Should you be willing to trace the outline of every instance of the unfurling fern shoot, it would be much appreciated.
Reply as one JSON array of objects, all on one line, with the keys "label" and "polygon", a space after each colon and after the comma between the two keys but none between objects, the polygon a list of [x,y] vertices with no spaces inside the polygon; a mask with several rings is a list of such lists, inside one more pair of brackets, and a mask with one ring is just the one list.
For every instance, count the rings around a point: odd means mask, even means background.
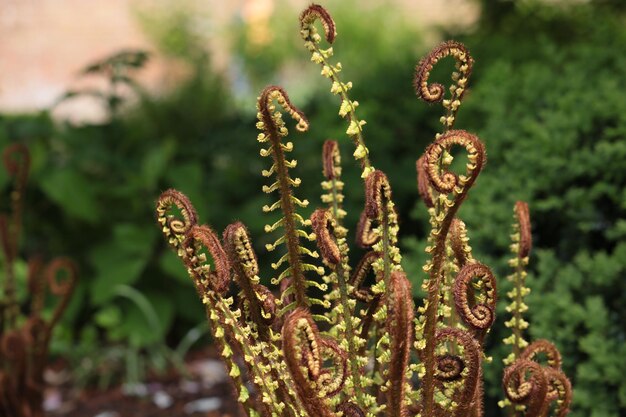
[{"label": "unfurling fern shoot", "polygon": [[[490,268],[473,257],[466,224],[456,215],[486,163],[486,148],[476,135],[454,127],[458,110],[467,90],[474,60],[462,44],[450,40],[438,46],[417,65],[414,84],[418,97],[430,103],[442,102],[445,112],[441,119],[444,128],[416,162],[418,192],[429,210],[431,228],[423,287],[428,296],[415,307],[411,283],[421,278],[406,276],[398,243],[399,224],[390,178],[375,166],[365,141],[365,121],[357,117],[358,102],[348,96],[353,84],[340,79],[341,63],[332,63],[333,47],[322,48],[319,24],[329,45],[337,39],[337,27],[329,12],[314,3],[300,14],[300,33],[313,62],[320,66],[322,75],[331,81],[331,93],[340,97],[338,116],[347,120],[346,134],[354,149],[353,154],[361,172],[362,186],[345,187],[342,177],[342,140],[326,140],[322,150],[322,205],[306,220],[298,211],[310,204],[293,194],[302,181],[294,175],[298,162],[287,157],[296,145],[286,139],[288,130],[282,114],[288,114],[302,133],[308,129],[309,122],[281,87],[271,85],[262,91],[257,102],[260,154],[272,162],[261,174],[271,181],[262,190],[278,198],[262,210],[269,215],[281,213],[264,228],[278,238],[265,249],[281,253],[272,266],[279,275],[269,280],[263,280],[248,229],[239,221],[228,226],[221,239],[210,227],[201,225],[188,198],[173,189],[163,193],[157,204],[157,218],[167,240],[185,264],[206,307],[208,319],[238,393],[238,399],[246,415],[268,417],[428,417],[441,416],[483,416],[483,372],[485,339],[496,318],[497,280]],[[553,410],[559,416],[566,414],[571,400],[571,386],[561,370],[560,356],[552,344],[541,340],[525,347],[522,337],[521,300],[516,300],[514,324],[515,351],[504,374],[503,387],[511,411],[540,417]],[[515,261],[516,275],[521,278],[529,246],[528,219],[519,205]],[[447,56],[453,57],[456,65],[448,95],[444,86],[427,81],[434,65]],[[362,191],[365,202],[358,224],[348,224],[343,204],[344,194]],[[463,174],[451,171],[453,148],[464,150],[468,159]],[[351,228],[357,245],[366,252],[361,259],[350,259]],[[231,278],[238,285],[238,294],[228,294]],[[242,357],[246,372],[238,368],[236,356]],[[317,250],[308,249],[308,241],[317,243]],[[523,297],[523,289],[510,294]],[[544,356],[549,357],[546,364],[538,362]]]}]

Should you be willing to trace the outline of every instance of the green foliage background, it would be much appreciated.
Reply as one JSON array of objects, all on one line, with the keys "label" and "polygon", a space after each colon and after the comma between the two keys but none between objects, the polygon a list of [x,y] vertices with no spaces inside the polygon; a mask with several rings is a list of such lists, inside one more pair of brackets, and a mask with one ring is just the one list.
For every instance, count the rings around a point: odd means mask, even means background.
[{"label": "green foliage background", "polygon": [[[337,104],[299,44],[294,13],[288,21],[277,15],[275,42],[264,49],[246,50],[242,33],[235,37],[240,71],[232,89],[226,76],[210,72],[210,58],[178,33],[173,43],[167,33],[159,32],[166,53],[187,56],[194,64],[194,75],[167,96],[156,97],[136,89],[140,103],[113,115],[106,124],[77,126],[52,122],[49,112],[27,115],[0,115],[0,147],[17,140],[28,144],[33,155],[33,168],[27,196],[23,256],[69,254],[81,264],[81,281],[55,345],[57,353],[103,341],[141,348],[165,341],[174,344],[190,328],[203,320],[202,307],[180,263],[165,246],[154,223],[153,204],[160,191],[173,186],[191,197],[202,219],[220,230],[238,218],[249,226],[262,263],[266,265],[263,205],[269,201],[260,190],[263,182],[254,121],[254,93],[267,83],[283,83],[311,122],[311,130],[301,137],[293,135],[299,175],[304,181],[297,194],[318,205],[321,145],[326,138],[340,139],[345,163],[348,224],[355,224],[364,201],[357,170],[351,160],[352,148],[343,134],[346,127],[336,114]],[[626,238],[626,99],[625,15],[618,3],[602,2],[573,6],[484,1],[482,20],[471,33],[444,33],[466,43],[476,61],[470,90],[456,126],[477,133],[486,144],[490,161],[459,215],[467,222],[476,257],[493,266],[500,278],[507,275],[506,261],[513,202],[522,198],[530,203],[535,248],[531,260],[529,305],[532,337],[553,339],[563,353],[565,369],[575,385],[573,416],[615,417],[626,413],[626,329]],[[334,51],[345,67],[344,78],[355,83],[352,96],[360,102],[360,115],[367,121],[366,138],[375,164],[388,173],[401,215],[405,266],[417,289],[421,280],[428,217],[416,193],[414,163],[439,128],[439,107],[420,104],[411,91],[413,65],[430,46],[392,11],[383,7],[366,10],[356,18],[349,7],[328,5],[341,30]],[[488,350],[495,358],[487,368],[490,415],[497,415],[502,356],[501,339],[507,335],[501,319],[489,338]],[[153,306],[159,318],[157,329],[137,304],[118,295],[119,284],[138,288]],[[437,67],[434,77],[445,81],[452,67],[450,63]],[[379,36],[371,30],[379,24],[398,27]],[[9,188],[5,172],[1,172],[0,187]],[[280,68],[291,68],[297,77],[285,75]],[[502,297],[508,284],[500,279]]]}]

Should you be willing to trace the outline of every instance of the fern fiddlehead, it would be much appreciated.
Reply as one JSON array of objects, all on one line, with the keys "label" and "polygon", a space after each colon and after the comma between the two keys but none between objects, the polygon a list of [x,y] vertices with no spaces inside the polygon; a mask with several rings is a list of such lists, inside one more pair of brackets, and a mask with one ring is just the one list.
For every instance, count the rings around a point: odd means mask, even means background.
[{"label": "fern fiddlehead", "polygon": [[325,392],[323,387],[318,383],[322,374],[322,353],[324,343],[314,322],[307,310],[299,308],[288,315],[283,326],[282,334],[283,348],[288,369],[294,379],[297,392],[308,415],[324,417],[335,417],[325,398],[325,394],[333,395]]},{"label": "fern fiddlehead", "polygon": [[327,306],[324,302],[313,298],[309,298],[306,293],[308,287],[315,286],[325,290],[325,285],[306,279],[305,272],[313,270],[322,276],[324,268],[318,268],[302,261],[302,256],[306,255],[315,258],[319,256],[300,244],[300,238],[313,240],[314,236],[300,229],[301,226],[309,226],[310,222],[302,218],[296,211],[296,206],[304,207],[308,206],[308,201],[299,199],[294,196],[292,190],[300,184],[300,179],[291,177],[288,170],[296,165],[295,160],[289,161],[285,158],[285,154],[293,149],[293,143],[282,144],[282,140],[288,133],[280,112],[277,112],[273,103],[275,99],[281,107],[297,122],[297,130],[304,131],[308,129],[308,122],[304,116],[296,107],[292,105],[287,94],[282,88],[275,86],[269,86],[263,90],[258,101],[258,120],[257,127],[264,132],[257,137],[260,143],[269,142],[269,148],[261,150],[261,156],[271,156],[273,161],[271,168],[263,172],[264,176],[268,177],[274,174],[277,180],[269,186],[265,186],[263,191],[269,193],[278,190],[280,195],[279,201],[263,208],[265,212],[271,212],[278,208],[282,209],[283,217],[272,225],[266,226],[266,231],[271,232],[280,227],[284,228],[284,233],[275,243],[267,245],[268,250],[272,250],[284,243],[287,248],[287,253],[271,266],[278,270],[285,261],[289,265],[271,282],[276,285],[286,277],[290,278],[291,284],[286,293],[281,294],[281,299],[293,291],[295,302],[284,306],[281,315],[296,307],[308,307],[311,302]]},{"label": "fern fiddlehead", "polygon": [[[467,415],[473,400],[480,373],[480,358],[481,352],[478,344],[469,332],[456,328],[444,327],[436,331],[435,344],[441,346],[448,342],[454,343],[461,347],[462,357],[456,354],[440,354],[436,356],[434,378],[445,391],[446,385],[450,385],[450,389],[454,392],[452,396],[457,404],[452,415],[456,417]],[[450,407],[450,403],[442,404],[434,403],[434,409],[438,411],[435,415],[445,414],[448,410],[442,406]],[[423,403],[421,413],[425,416],[425,403]]]},{"label": "fern fiddlehead", "polygon": [[321,49],[319,45],[322,39],[314,25],[315,21],[319,19],[322,23],[326,40],[329,44],[333,43],[337,34],[335,22],[326,9],[319,5],[313,4],[301,13],[300,17],[301,35],[304,41],[304,45],[311,54],[311,61],[318,64],[322,67],[321,74],[332,82],[331,93],[338,95],[341,100],[339,115],[343,118],[347,118],[349,125],[346,133],[351,139],[355,146],[354,157],[359,160],[362,168],[362,177],[366,178],[373,170],[369,158],[369,153],[363,138],[363,126],[367,123],[357,117],[356,112],[359,102],[350,99],[348,92],[352,87],[352,82],[342,82],[339,75],[342,69],[341,63],[331,64],[328,59],[333,56],[333,48]]},{"label": "fern fiddlehead", "polygon": [[[479,263],[473,263],[465,266],[460,270],[456,277],[454,285],[454,300],[458,314],[466,325],[475,332],[475,337],[481,345],[485,334],[485,333],[492,325],[495,320],[495,311],[497,298],[496,291],[496,281],[494,276],[490,269],[484,265]],[[482,293],[479,299],[475,295],[475,289],[479,289]]]},{"label": "fern fiddlehead", "polygon": [[[446,110],[446,114],[440,119],[446,130],[452,129],[456,118],[456,114],[461,104],[464,95],[467,89],[467,84],[472,71],[473,63],[473,59],[463,44],[455,41],[448,41],[441,44],[432,50],[418,63],[415,70],[414,85],[415,90],[419,98],[426,102],[431,103],[441,102]],[[429,84],[428,79],[434,66],[442,59],[448,56],[452,56],[456,62],[456,71],[452,75],[453,84],[449,87],[450,93],[450,97],[444,101],[445,87],[438,83]]]},{"label": "fern fiddlehead", "polygon": [[523,334],[527,329],[529,324],[523,317],[523,313],[526,311],[527,307],[524,301],[525,296],[529,294],[530,290],[525,284],[527,273],[525,269],[528,264],[532,243],[531,228],[529,210],[527,203],[519,201],[514,205],[515,221],[513,228],[511,250],[515,256],[509,260],[509,265],[514,268],[514,272],[506,278],[513,283],[513,289],[507,293],[511,303],[507,307],[507,311],[512,314],[511,319],[504,324],[512,330],[512,335],[503,340],[505,344],[512,345],[512,352],[504,361],[505,365],[510,365],[519,356],[521,352],[529,343],[524,339]]},{"label": "fern fiddlehead", "polygon": [[[440,306],[441,291],[447,292],[446,276],[454,269],[444,267],[448,261],[448,248],[454,253],[454,246],[459,247],[459,242],[454,243],[454,233],[449,233],[455,221],[455,215],[486,161],[486,156],[482,142],[474,135],[462,130],[451,130],[459,107],[465,92],[473,61],[464,46],[456,42],[444,42],[429,53],[416,67],[414,86],[418,97],[429,103],[442,101],[447,114],[441,118],[445,132],[437,135],[435,140],[416,163],[418,178],[418,189],[422,198],[430,208],[432,229],[426,251],[431,255],[431,259],[423,269],[430,275],[423,285],[428,295],[423,307],[419,309],[421,315],[416,324],[416,347],[423,361],[420,373],[423,377],[421,395],[421,410],[426,415],[431,415],[436,408],[434,376],[436,368],[435,335],[442,309],[452,307],[447,305]],[[429,84],[428,79],[435,64],[445,56],[454,56],[458,72],[452,73],[453,84],[450,88],[451,96],[449,100],[444,100],[445,88],[439,84]],[[465,148],[468,161],[465,174],[459,175],[448,170],[452,160],[451,149],[454,145]],[[457,276],[458,290],[455,298],[459,301],[461,307],[467,304],[467,288],[462,290],[463,275],[460,270]],[[467,259],[462,249],[456,256],[460,268]],[[472,309],[461,308],[457,311],[461,317]],[[457,409],[469,408],[469,404],[458,404]],[[452,304],[451,298],[447,295],[443,302]]]},{"label": "fern fiddlehead", "polygon": [[549,385],[548,380],[540,365],[532,361],[522,359],[516,361],[504,371],[503,384],[506,397],[514,404],[523,404],[526,408],[526,417],[541,416],[546,410],[546,401]]},{"label": "fern fiddlehead", "polygon": [[[502,407],[509,407],[509,415],[518,416],[520,411],[526,417],[549,415],[554,403],[554,415],[562,417],[568,414],[572,396],[571,383],[561,369],[561,355],[555,345],[546,340],[540,339],[529,344],[524,338],[523,333],[527,330],[529,323],[523,318],[523,314],[528,308],[524,302],[524,298],[530,291],[525,282],[527,266],[532,245],[531,225],[528,204],[519,200],[515,205],[511,250],[515,256],[508,263],[515,270],[508,278],[515,286],[507,294],[511,302],[506,310],[513,316],[504,324],[512,330],[512,335],[504,339],[504,343],[512,346],[512,352],[504,361],[506,368],[503,383],[506,399],[498,403]],[[526,380],[527,387],[522,386],[525,382],[521,370],[532,366],[534,379]],[[543,396],[543,386],[538,386],[547,380],[547,392]],[[535,394],[531,390],[539,391],[538,399],[528,397]],[[546,364],[539,363],[539,357],[545,357]],[[535,377],[535,373],[544,375]],[[527,395],[527,390],[532,392]]]}]

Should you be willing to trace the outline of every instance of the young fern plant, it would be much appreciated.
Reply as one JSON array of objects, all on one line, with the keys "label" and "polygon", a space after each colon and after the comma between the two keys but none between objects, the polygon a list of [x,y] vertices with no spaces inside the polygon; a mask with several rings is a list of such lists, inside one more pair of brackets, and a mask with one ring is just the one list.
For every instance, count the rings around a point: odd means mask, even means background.
[{"label": "young fern plant", "polygon": [[[23,200],[30,164],[30,155],[27,148],[20,144],[13,144],[4,149],[3,160],[6,170],[14,179],[13,190],[11,194],[11,215],[0,214],[0,240],[4,263],[3,294],[0,303],[0,415],[19,417],[43,417],[44,371],[47,363],[49,347],[53,330],[58,323],[69,302],[77,281],[77,267],[69,258],[55,258],[46,265],[37,257],[30,260],[28,266],[27,280],[29,297],[26,301],[18,299],[16,288],[15,262],[18,256],[22,222]],[[49,292],[56,299],[56,303],[49,312],[45,308],[45,302]]]},{"label": "young fern plant", "polygon": [[[356,113],[358,102],[349,98],[351,83],[340,80],[341,64],[331,62],[333,47],[321,48],[322,38],[314,24],[320,20],[327,43],[333,43],[337,35],[335,23],[329,13],[319,5],[311,5],[300,15],[300,33],[313,61],[321,66],[321,74],[331,81],[331,92],[340,98],[339,115],[347,120],[347,134],[355,148],[353,155],[361,170],[366,203],[355,231],[356,244],[367,251],[358,262],[350,258],[341,166],[340,143],[328,139],[322,148],[322,204],[307,220],[297,211],[309,203],[293,195],[301,180],[291,176],[297,161],[287,159],[295,144],[282,141],[289,134],[282,115],[287,112],[301,132],[310,126],[303,113],[293,105],[284,89],[272,85],[262,91],[257,102],[260,154],[271,159],[271,165],[261,175],[275,180],[262,191],[278,194],[278,201],[262,208],[266,213],[281,212],[280,218],[264,228],[279,237],[267,250],[287,249],[272,266],[280,273],[271,281],[274,291],[261,284],[258,262],[249,233],[240,221],[227,227],[221,240],[211,228],[200,224],[191,202],[177,190],[166,190],[157,201],[157,219],[169,243],[187,267],[207,311],[213,334],[234,382],[242,412],[249,416],[334,417],[483,416],[482,374],[484,341],[495,318],[496,280],[490,269],[473,257],[465,225],[456,215],[486,162],[485,145],[473,134],[453,128],[474,62],[464,46],[451,40],[437,47],[416,66],[415,86],[418,97],[430,103],[442,101],[446,112],[441,119],[444,129],[417,161],[418,191],[428,208],[432,227],[427,251],[430,256],[423,285],[427,295],[418,308],[414,305],[410,282],[402,268],[398,240],[399,227],[391,186],[385,174],[374,167],[365,143],[364,122]],[[503,374],[506,399],[518,406],[510,410],[529,417],[566,413],[570,399],[569,382],[556,367],[558,354],[552,345],[536,343],[519,352]],[[434,64],[448,55],[457,60],[449,98],[444,100],[445,87],[427,82]],[[453,146],[466,150],[467,158],[465,174],[451,172]],[[548,367],[538,364],[538,353],[548,353]],[[237,295],[228,294],[231,279],[240,287]],[[318,252],[304,246],[308,241],[316,241]],[[245,373],[239,367],[239,356],[245,365]],[[324,291],[322,300],[313,296]]]},{"label": "young fern plant", "polygon": [[[506,294],[511,301],[507,308],[512,317],[505,324],[513,333],[502,341],[506,344],[512,346],[512,351],[503,361],[507,367],[503,383],[508,398],[498,403],[502,407],[507,407],[509,416],[515,416],[533,413],[540,415],[547,415],[552,412],[555,416],[567,416],[572,396],[572,388],[569,380],[561,369],[562,360],[559,350],[548,340],[540,339],[530,343],[523,338],[530,323],[523,319],[523,314],[528,308],[523,299],[530,291],[525,282],[527,274],[525,269],[528,264],[532,243],[530,215],[527,203],[519,201],[515,204],[511,251],[513,255],[508,264],[513,268],[513,273],[507,277],[513,284],[513,289]],[[514,380],[521,373],[532,373],[536,383],[527,390],[520,390],[518,382]],[[538,363],[538,358],[544,356],[544,363]]]}]

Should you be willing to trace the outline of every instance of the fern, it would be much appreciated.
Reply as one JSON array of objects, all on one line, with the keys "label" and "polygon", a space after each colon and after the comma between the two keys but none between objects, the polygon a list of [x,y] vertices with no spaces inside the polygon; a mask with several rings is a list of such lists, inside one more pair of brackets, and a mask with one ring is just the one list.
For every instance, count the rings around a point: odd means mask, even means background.
[{"label": "fern", "polygon": [[[245,226],[238,222],[227,227],[222,240],[209,227],[200,225],[190,201],[176,190],[165,191],[157,202],[157,217],[167,239],[187,267],[206,308],[209,321],[237,389],[244,413],[251,416],[394,416],[483,416],[483,374],[485,340],[496,317],[497,281],[491,269],[474,258],[465,225],[456,215],[486,163],[486,148],[476,135],[454,128],[456,117],[466,91],[474,62],[464,45],[453,41],[442,43],[417,65],[414,84],[418,97],[430,103],[442,102],[445,112],[441,119],[443,130],[416,163],[418,190],[429,211],[431,227],[423,287],[428,295],[416,309],[409,280],[402,268],[398,242],[399,224],[390,183],[385,173],[375,168],[365,141],[365,121],[357,116],[358,102],[348,96],[353,83],[341,80],[341,63],[332,63],[333,47],[321,48],[322,38],[315,25],[320,20],[326,41],[332,45],[338,33],[331,15],[319,5],[311,5],[300,15],[300,33],[313,62],[320,65],[322,76],[330,80],[332,93],[340,97],[339,115],[348,121],[346,133],[354,146],[353,156],[360,166],[366,203],[355,231],[357,245],[367,251],[357,263],[350,259],[343,201],[345,188],[341,176],[341,158],[338,141],[325,141],[322,153],[322,203],[326,204],[305,220],[297,211],[309,203],[293,195],[301,180],[291,175],[298,163],[285,157],[293,148],[293,142],[282,142],[289,132],[275,103],[294,119],[298,131],[307,131],[309,123],[281,87],[269,86],[261,92],[257,107],[261,156],[271,158],[273,164],[261,174],[274,180],[262,190],[279,195],[278,201],[263,208],[267,214],[281,209],[281,217],[265,228],[268,233],[281,233],[275,242],[266,246],[270,252],[285,246],[286,251],[272,266],[280,273],[271,280],[279,295],[261,284],[256,256]],[[546,340],[525,345],[521,341],[521,300],[512,306],[515,350],[504,371],[503,384],[510,411],[528,416],[566,415],[571,399],[571,386],[561,370],[558,350]],[[518,204],[519,225],[515,235],[515,278],[522,289],[523,263],[529,249],[529,218]],[[449,55],[457,61],[448,98],[444,86],[427,82],[433,66]],[[465,151],[467,162],[461,175],[450,170],[455,146]],[[227,294],[231,277],[240,289],[236,298]],[[246,366],[245,374],[236,365],[235,355],[241,355]],[[324,299],[314,299],[311,288],[324,292]],[[316,241],[319,253],[306,247],[306,241]],[[372,285],[366,286],[370,273],[375,277]],[[254,394],[246,389],[247,383],[254,385]],[[540,356],[547,355],[547,364],[540,363]]]},{"label": "fern", "polygon": [[[21,417],[43,417],[44,371],[47,363],[49,347],[54,329],[68,305],[77,282],[77,267],[71,259],[62,257],[55,258],[46,265],[41,258],[35,257],[29,261],[27,279],[29,297],[24,309],[16,293],[15,262],[18,256],[22,224],[23,200],[30,167],[30,153],[24,145],[14,144],[5,148],[3,155],[5,168],[14,179],[13,190],[11,194],[11,215],[0,214],[0,239],[4,263],[3,296],[0,303],[0,410],[2,415]],[[51,315],[44,314],[45,300],[51,295],[55,300]]]}]

